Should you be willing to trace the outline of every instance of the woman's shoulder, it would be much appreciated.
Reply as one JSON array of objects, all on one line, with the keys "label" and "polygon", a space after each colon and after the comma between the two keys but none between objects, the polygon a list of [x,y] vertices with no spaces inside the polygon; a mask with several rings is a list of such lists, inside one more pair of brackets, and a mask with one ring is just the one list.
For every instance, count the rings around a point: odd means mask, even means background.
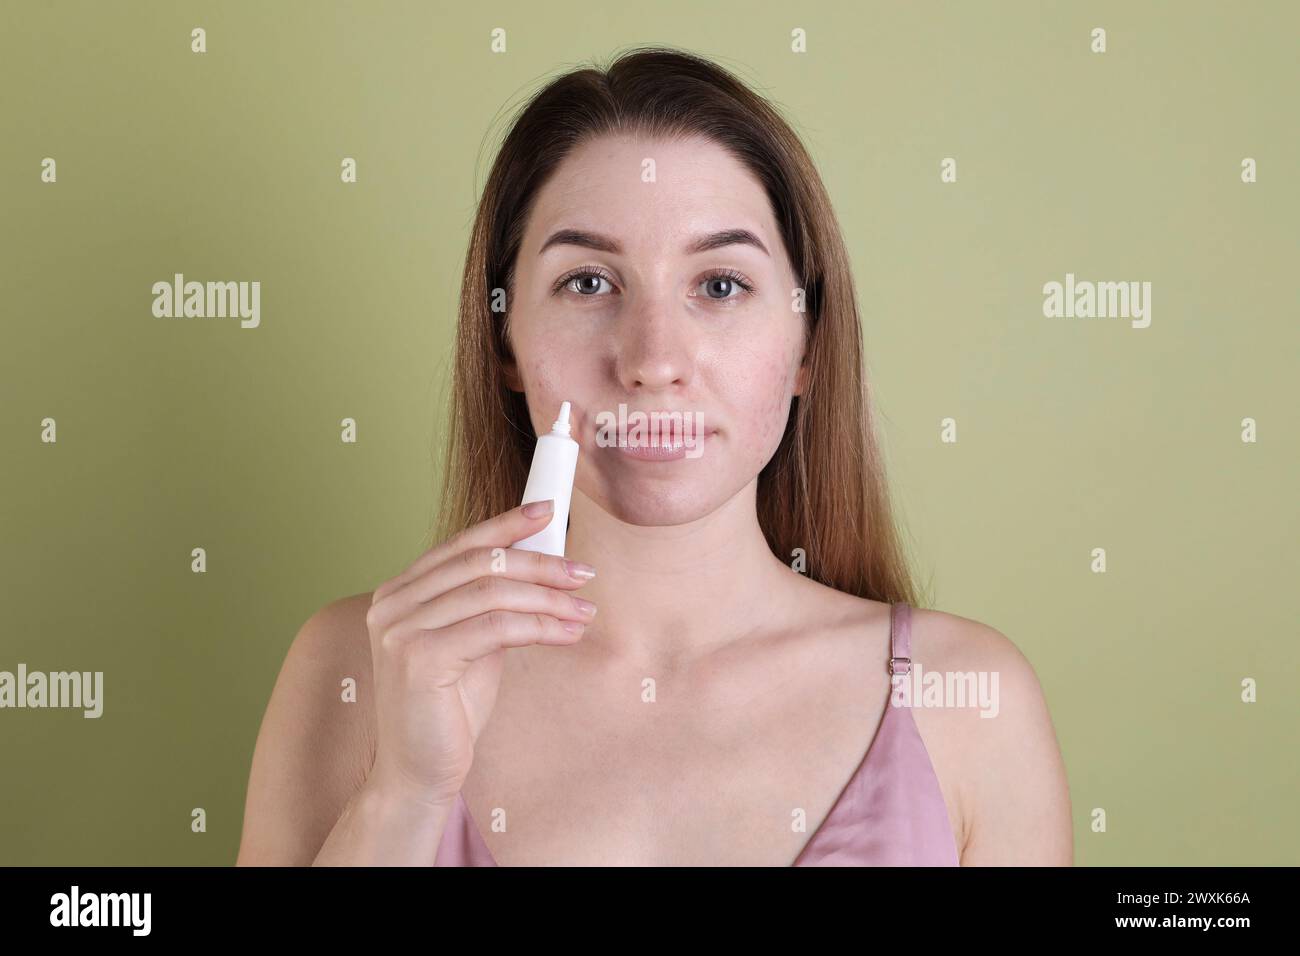
[{"label": "woman's shoulder", "polygon": [[911,655],[913,660],[912,711],[919,729],[937,762],[944,762],[955,784],[964,824],[962,864],[1021,865],[1068,864],[1072,860],[1070,810],[1065,770],[1046,698],[1036,671],[1021,647],[1003,631],[978,620],[937,610],[913,609]]},{"label": "woman's shoulder", "polygon": [[369,770],[374,741],[371,666],[366,615],[372,599],[367,592],[330,601],[307,617],[288,647],[261,722],[250,767],[238,865],[306,865],[311,863],[350,799],[364,783]]},{"label": "woman's shoulder", "polygon": [[[1018,643],[995,626],[954,613],[912,606],[910,614],[910,676],[910,709],[946,799],[954,809],[962,864],[1016,861],[1038,865],[1070,862],[1069,801],[1065,773],[1045,697],[1035,669]],[[823,587],[820,597],[827,621],[850,642],[871,634],[871,652],[884,668],[889,651],[890,604]]]},{"label": "woman's shoulder", "polygon": [[373,592],[362,592],[329,601],[314,612],[302,626],[293,645],[302,645],[302,650],[309,654],[351,659],[363,656],[369,660],[368,629],[366,619],[373,602]]},{"label": "woman's shoulder", "polygon": [[333,600],[322,606],[303,624],[290,649],[289,656],[298,655],[302,660],[300,675],[317,690],[332,689],[341,701],[352,706],[334,708],[337,722],[343,726],[363,766],[362,774],[368,772],[369,758],[373,756],[373,659],[366,616],[373,603],[373,592],[362,592]]},{"label": "woman's shoulder", "polygon": [[911,610],[911,632],[914,657],[926,662],[929,669],[958,672],[977,671],[996,672],[1019,686],[1037,685],[1037,677],[1027,657],[1013,639],[998,629],[981,621],[944,611],[917,607]]},{"label": "woman's shoulder", "polygon": [[[1032,666],[1015,642],[1004,633],[980,621],[943,611],[912,606],[910,633],[913,658],[924,662],[927,668],[942,669],[1001,669],[1013,682],[1036,682]],[[859,634],[874,628],[887,636],[889,625],[890,603],[850,594],[809,578],[805,579],[810,598],[821,610],[825,623]]]},{"label": "woman's shoulder", "polygon": [[[372,674],[372,661],[367,620],[367,613],[372,605],[372,592],[364,592],[335,599],[318,608],[301,626],[288,650],[282,672],[292,679],[310,682],[316,690],[321,682],[335,679],[334,688],[345,694],[349,700],[368,700]],[[357,708],[363,715],[367,708]]]}]

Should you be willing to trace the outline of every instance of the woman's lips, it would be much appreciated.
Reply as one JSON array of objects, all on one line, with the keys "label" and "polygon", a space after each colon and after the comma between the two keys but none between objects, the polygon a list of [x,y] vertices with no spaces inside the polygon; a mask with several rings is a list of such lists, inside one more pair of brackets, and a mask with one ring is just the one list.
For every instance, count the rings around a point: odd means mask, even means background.
[{"label": "woman's lips", "polygon": [[614,446],[620,453],[628,457],[639,460],[657,462],[677,460],[688,457],[697,458],[702,454],[705,440],[714,434],[713,430],[707,430],[700,436],[677,436],[672,444],[665,442],[656,443],[648,441],[634,444],[630,443]]}]

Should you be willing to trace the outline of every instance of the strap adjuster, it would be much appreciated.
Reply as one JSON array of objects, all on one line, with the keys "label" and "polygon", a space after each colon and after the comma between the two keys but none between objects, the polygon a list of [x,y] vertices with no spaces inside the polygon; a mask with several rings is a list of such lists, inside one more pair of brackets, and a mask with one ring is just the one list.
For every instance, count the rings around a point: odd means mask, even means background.
[{"label": "strap adjuster", "polygon": [[[911,674],[911,659],[903,657],[890,657],[888,665],[888,670],[891,675],[898,674]],[[900,669],[896,668],[896,662],[900,662],[904,664],[906,668]]]}]

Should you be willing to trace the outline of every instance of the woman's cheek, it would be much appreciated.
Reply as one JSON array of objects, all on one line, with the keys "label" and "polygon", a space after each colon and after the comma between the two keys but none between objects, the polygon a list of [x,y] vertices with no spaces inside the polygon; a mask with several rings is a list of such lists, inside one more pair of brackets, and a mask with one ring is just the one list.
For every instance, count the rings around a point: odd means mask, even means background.
[{"label": "woman's cheek", "polygon": [[535,429],[540,434],[549,428],[559,410],[559,404],[565,398],[558,395],[562,385],[561,364],[558,357],[543,356],[531,358],[524,363],[522,375],[523,383]]},{"label": "woman's cheek", "polygon": [[573,400],[578,397],[567,393],[585,377],[584,367],[596,344],[576,333],[557,333],[553,324],[551,335],[543,335],[541,330],[548,327],[545,323],[537,323],[537,330],[529,329],[530,334],[520,337],[516,353],[522,360],[520,366],[524,387],[531,401],[551,403],[555,408],[537,407],[539,417],[554,416],[562,400]]},{"label": "woman's cheek", "polygon": [[791,373],[784,359],[770,358],[760,362],[755,376],[750,380],[753,388],[745,407],[749,409],[742,435],[746,459],[760,467],[768,461],[778,446],[788,418],[790,391],[793,386]]}]

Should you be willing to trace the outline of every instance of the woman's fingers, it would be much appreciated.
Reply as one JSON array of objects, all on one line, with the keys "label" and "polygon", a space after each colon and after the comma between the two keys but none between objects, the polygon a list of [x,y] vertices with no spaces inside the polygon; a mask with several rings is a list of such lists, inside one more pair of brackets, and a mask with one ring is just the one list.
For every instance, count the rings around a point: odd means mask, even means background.
[{"label": "woman's fingers", "polygon": [[411,645],[418,655],[430,662],[430,673],[435,673],[448,665],[455,670],[460,670],[477,660],[501,648],[513,648],[534,644],[560,645],[576,643],[583,635],[586,626],[578,621],[564,620],[542,613],[493,609],[480,615],[456,622],[431,634]]},{"label": "woman's fingers", "polygon": [[402,620],[422,605],[475,580],[505,578],[568,590],[580,588],[592,578],[595,570],[560,557],[536,552],[497,547],[482,546],[462,551],[388,595],[382,606],[372,606],[372,614],[381,622]]},{"label": "woman's fingers", "polygon": [[511,509],[468,528],[430,549],[396,577],[385,582],[375,589],[372,599],[372,605],[460,552],[476,548],[508,547],[515,542],[530,536],[545,527],[554,514],[554,501],[549,499],[543,502],[534,502]]},{"label": "woman's fingers", "polygon": [[562,644],[577,641],[595,614],[595,605],[570,593],[592,578],[595,570],[557,556],[515,549],[509,545],[542,529],[553,516],[553,501],[524,505],[473,526],[424,554],[400,575],[377,588],[366,618],[372,639],[387,654],[396,654],[407,662],[402,669],[416,664],[455,681],[468,663],[502,648],[538,643]]},{"label": "woman's fingers", "polygon": [[437,631],[462,621],[497,610],[520,613],[532,613],[585,624],[591,621],[596,614],[594,604],[574,595],[548,586],[501,576],[488,576],[476,578],[449,590],[407,614],[393,627],[402,631]]}]

